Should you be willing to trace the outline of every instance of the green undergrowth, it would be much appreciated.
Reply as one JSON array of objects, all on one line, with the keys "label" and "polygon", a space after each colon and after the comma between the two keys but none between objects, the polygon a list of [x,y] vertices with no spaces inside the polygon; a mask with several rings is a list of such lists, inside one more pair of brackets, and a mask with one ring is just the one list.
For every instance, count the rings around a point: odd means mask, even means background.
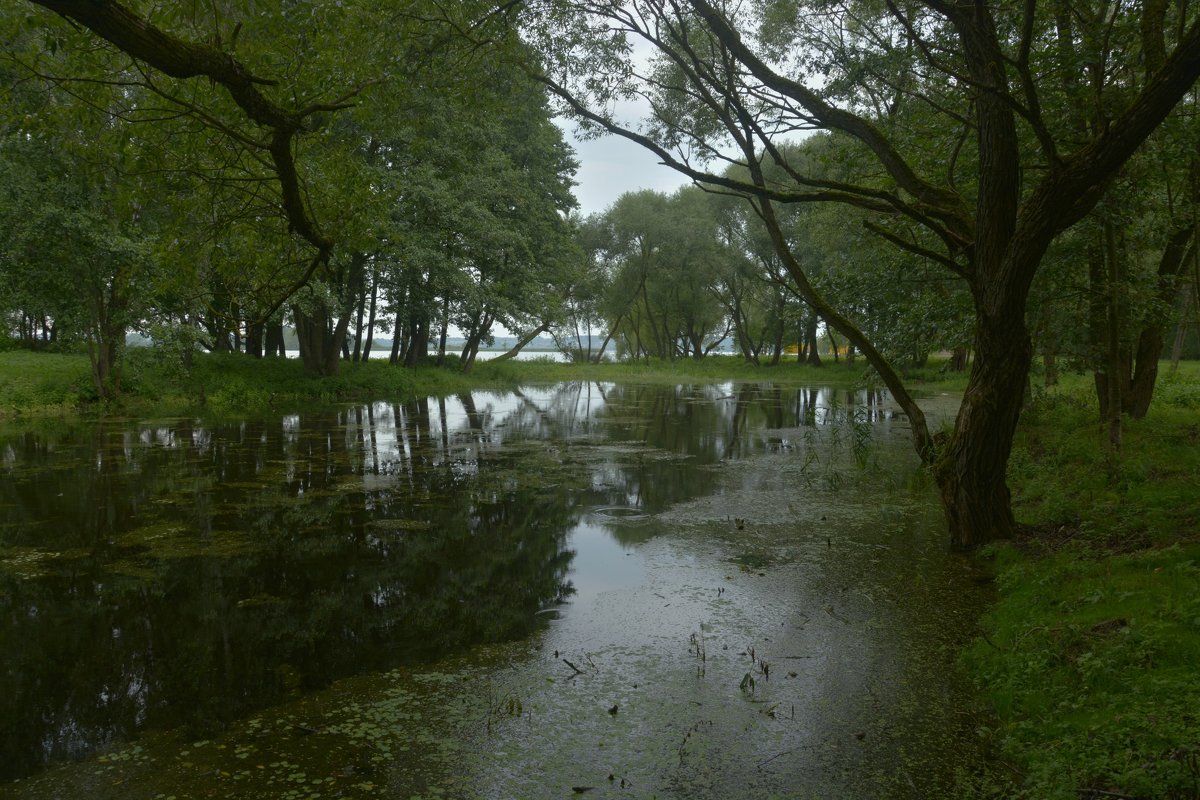
[{"label": "green undergrowth", "polygon": [[152,349],[131,349],[122,367],[121,390],[115,399],[103,403],[97,397],[86,356],[36,353],[21,351],[0,352],[0,418],[39,418],[78,414],[165,413],[203,408],[218,414],[283,410],[361,400],[380,400],[406,398],[418,394],[443,395],[478,388],[503,388],[514,385],[503,376],[468,376],[458,370],[425,366],[407,370],[376,361],[363,364],[344,364],[336,376],[316,378],[306,375],[300,362],[292,359],[253,359],[241,354],[196,354],[190,370]]},{"label": "green undergrowth", "polygon": [[964,663],[997,713],[996,737],[1005,765],[977,795],[1010,798],[1200,798],[1200,417],[1195,400],[1200,394],[1200,368],[1193,364],[1164,376],[1147,419],[1125,422],[1120,453],[1105,452],[1093,391],[1086,377],[1073,377],[1051,392],[1037,392],[1022,421],[1009,470],[1017,518],[1030,526],[1022,540],[990,548],[982,556],[994,563],[1000,598],[981,622],[986,634],[964,654]]}]

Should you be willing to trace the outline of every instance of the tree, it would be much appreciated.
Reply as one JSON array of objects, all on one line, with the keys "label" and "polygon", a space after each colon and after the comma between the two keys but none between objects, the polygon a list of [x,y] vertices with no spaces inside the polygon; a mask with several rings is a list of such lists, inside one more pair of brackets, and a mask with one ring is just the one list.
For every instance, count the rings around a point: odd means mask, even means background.
[{"label": "tree", "polygon": [[650,190],[624,194],[604,213],[604,222],[608,229],[607,256],[615,273],[607,283],[607,295],[602,304],[604,314],[623,338],[623,349],[636,357],[651,356],[666,359],[681,357],[702,358],[727,337],[726,315],[716,291],[727,254],[722,248],[717,229],[717,221],[707,197],[697,189],[685,188],[670,196]]},{"label": "tree", "polygon": [[[1092,211],[1110,181],[1200,76],[1200,23],[1195,12],[1154,1],[1140,16],[1131,8],[1061,2],[988,5],[958,2],[821,5],[763,2],[724,6],[706,0],[578,3],[548,0],[531,4],[526,23],[544,56],[530,70],[586,123],[638,142],[693,180],[746,195],[765,221],[778,254],[805,300],[870,360],[910,419],[916,451],[934,468],[953,544],[967,548],[1012,534],[1015,525],[1004,475],[1031,362],[1032,344],[1024,318],[1031,285],[1053,240]],[[835,201],[886,215],[877,232],[901,248],[928,259],[963,281],[973,301],[975,359],[954,429],[944,443],[935,441],[919,408],[890,362],[866,335],[818,291],[790,247],[776,210],[781,203]],[[1077,50],[1082,25],[1111,33],[1123,63],[1144,65],[1135,83],[1103,70],[1087,91],[1110,111],[1105,127],[1083,132],[1060,112],[1078,93],[1087,62]],[[875,168],[850,182],[824,180],[793,167],[779,147],[788,136],[813,129],[832,131],[854,144]],[[641,95],[650,101],[654,119],[644,131],[623,124],[606,111],[616,98]],[[731,181],[705,164],[734,154],[751,178]],[[658,55],[649,68],[630,67],[632,38],[649,44]],[[790,177],[785,183],[768,180],[762,164],[774,163]]]},{"label": "tree", "polygon": [[152,300],[156,278],[151,257],[153,236],[163,222],[147,195],[159,187],[156,182],[122,181],[119,174],[138,160],[137,146],[120,143],[109,126],[84,123],[61,108],[49,108],[42,120],[70,121],[66,133],[51,137],[32,125],[0,139],[0,280],[10,288],[9,307],[25,319],[40,321],[48,339],[84,342],[88,348],[96,396],[109,399],[120,387],[119,360],[127,334]]},{"label": "tree", "polygon": [[[520,45],[510,31],[477,48],[458,31],[493,10],[486,4],[461,3],[446,12],[423,0],[398,5],[334,0],[270,8],[228,0],[208,9],[49,0],[36,3],[74,23],[74,31],[39,16],[7,15],[6,23],[23,31],[23,48],[9,50],[17,69],[76,98],[79,86],[100,87],[110,119],[162,144],[162,172],[208,190],[197,203],[174,203],[179,225],[172,242],[193,258],[173,292],[188,308],[153,309],[158,324],[219,349],[246,347],[257,354],[270,330],[272,351],[278,351],[281,316],[291,315],[306,368],[312,375],[336,372],[352,329],[361,355],[363,334],[374,329],[366,308],[392,309],[409,360],[425,353],[437,327],[478,316],[478,340],[486,339],[492,321],[535,328],[548,323],[571,247],[564,226],[573,162],[549,116],[543,90],[503,63],[502,55]],[[113,47],[92,48],[94,34]],[[426,167],[432,152],[442,170]]]}]

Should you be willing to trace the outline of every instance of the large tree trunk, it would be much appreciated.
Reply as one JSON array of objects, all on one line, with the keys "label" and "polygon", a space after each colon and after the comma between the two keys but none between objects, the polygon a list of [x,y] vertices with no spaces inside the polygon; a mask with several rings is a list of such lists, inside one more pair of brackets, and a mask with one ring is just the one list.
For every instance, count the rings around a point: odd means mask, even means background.
[{"label": "large tree trunk", "polygon": [[365,338],[363,345],[362,356],[362,361],[366,362],[369,359],[372,348],[377,307],[378,285],[377,277],[373,270],[371,282],[371,294],[369,308],[369,313]]},{"label": "large tree trunk", "polygon": [[282,357],[286,356],[286,344],[284,334],[283,324],[281,320],[275,319],[267,322],[265,328],[265,355]]},{"label": "large tree trunk", "polygon": [[441,323],[438,341],[436,365],[440,367],[444,366],[445,362],[449,322],[449,296],[443,298],[441,313]]},{"label": "large tree trunk", "polygon": [[306,373],[313,376],[332,376],[337,374],[349,324],[350,313],[341,314],[340,319],[334,320],[328,309],[323,306],[312,309],[312,314],[295,305],[293,311],[302,359]]},{"label": "large tree trunk", "polygon": [[398,365],[401,361],[401,345],[405,334],[402,327],[399,313],[397,313],[393,331],[393,339],[391,349],[389,355],[389,365]]},{"label": "large tree trunk", "polygon": [[602,361],[606,350],[621,324],[622,316],[618,315],[612,325],[608,330],[600,348],[596,351],[595,360],[598,363]]},{"label": "large tree trunk", "polygon": [[1011,537],[1015,526],[1006,479],[1006,469],[1019,416],[1032,355],[1031,341],[1021,317],[984,318],[981,314],[975,337],[976,356],[951,437],[942,448],[934,467],[953,547],[963,549],[978,546],[996,539]]},{"label": "large tree trunk", "polygon": [[1193,239],[1194,226],[1189,224],[1175,233],[1170,239],[1160,259],[1158,274],[1157,298],[1159,311],[1152,312],[1139,334],[1134,355],[1133,373],[1123,404],[1123,410],[1134,419],[1142,419],[1148,412],[1157,380],[1159,360],[1163,353],[1165,335],[1164,330],[1166,309],[1171,309],[1178,294],[1179,277],[1185,265],[1195,259],[1197,251],[1196,243]]},{"label": "large tree trunk", "polygon": [[426,358],[428,354],[429,324],[429,317],[414,313],[410,318],[404,356],[404,363],[406,367],[414,367],[420,359]]},{"label": "large tree trunk", "polygon": [[362,360],[362,350],[364,330],[364,322],[366,301],[365,292],[365,287],[362,287],[362,291],[356,299],[356,308],[354,342],[352,353],[350,357],[353,362],[357,363]]},{"label": "large tree trunk", "polygon": [[820,320],[817,314],[814,312],[808,316],[805,328],[805,344],[807,352],[805,363],[811,366],[822,366],[822,361],[819,354],[819,344],[817,334],[818,325]]},{"label": "large tree trunk", "polygon": [[247,333],[245,342],[246,346],[246,353],[255,358],[262,358],[263,354],[263,347],[264,325],[261,321],[249,321],[247,324]]},{"label": "large tree trunk", "polygon": [[1176,371],[1182,358],[1188,331],[1192,306],[1196,298],[1197,289],[1200,289],[1200,285],[1184,286],[1181,291],[1182,299],[1182,307],[1176,329],[1171,352],[1171,370]]}]

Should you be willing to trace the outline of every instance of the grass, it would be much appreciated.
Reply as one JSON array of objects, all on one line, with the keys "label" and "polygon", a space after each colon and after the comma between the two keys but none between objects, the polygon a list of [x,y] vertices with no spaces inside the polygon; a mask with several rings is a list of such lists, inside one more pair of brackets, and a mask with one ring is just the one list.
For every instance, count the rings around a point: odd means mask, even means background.
[{"label": "grass", "polygon": [[779,383],[814,383],[853,385],[863,381],[865,364],[860,358],[854,366],[830,362],[820,367],[797,364],[793,361],[786,361],[775,366],[753,366],[740,356],[708,356],[700,361],[689,359],[672,361],[658,360],[630,362],[606,362],[599,364],[570,364],[541,359],[531,361],[479,362],[474,369],[482,376],[503,377],[509,380],[526,383],[551,382],[566,380],[590,380],[643,383],[710,382],[735,380],[746,381],[769,381]]},{"label": "grass", "polygon": [[306,375],[299,361],[279,359],[253,359],[237,354],[198,354],[190,371],[151,349],[131,349],[123,367],[122,393],[114,402],[99,403],[91,378],[87,356],[76,354],[54,354],[19,351],[0,352],[0,417],[38,418],[60,415],[185,411],[202,407],[218,413],[286,409],[367,399],[400,398],[420,393],[446,394],[503,383],[503,378],[466,376],[455,370],[432,368],[398,369],[379,362],[345,366],[335,378],[313,378]]},{"label": "grass", "polygon": [[22,414],[35,416],[68,414],[95,396],[88,359],[82,355],[71,355],[14,350],[0,352],[0,417]]},{"label": "grass", "polygon": [[985,551],[996,569],[999,600],[981,621],[985,635],[964,654],[963,662],[996,712],[995,736],[1005,760],[1016,772],[976,790],[978,795],[1009,798],[1200,798],[1200,401],[1200,365],[1190,363],[1173,375],[1165,373],[1147,419],[1126,422],[1121,453],[1106,454],[1092,390],[1087,377],[1075,375],[1051,392],[1039,392],[1022,420],[1009,469],[1017,518],[1031,526],[1029,537]]},{"label": "grass", "polygon": [[442,395],[482,388],[509,388],[522,384],[583,380],[652,383],[705,382],[734,380],[853,385],[864,382],[864,365],[831,364],[818,368],[789,363],[757,368],[736,357],[715,356],[698,361],[579,364],[558,363],[549,358],[530,361],[478,362],[471,374],[462,374],[454,357],[446,368],[426,366],[403,370],[378,360],[357,364],[343,363],[337,376],[320,378],[306,376],[298,359],[252,359],[240,354],[196,354],[192,369],[186,370],[166,352],[145,348],[127,350],[120,398],[107,404],[98,402],[86,356],[12,351],[0,352],[0,417],[50,417],[59,415],[179,411],[204,407],[217,413],[255,411],[419,395]]}]

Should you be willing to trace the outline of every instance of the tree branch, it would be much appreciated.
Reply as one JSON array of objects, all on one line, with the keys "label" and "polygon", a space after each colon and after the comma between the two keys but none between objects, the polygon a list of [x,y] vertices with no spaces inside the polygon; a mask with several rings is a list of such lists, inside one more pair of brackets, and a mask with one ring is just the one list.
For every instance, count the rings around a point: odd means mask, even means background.
[{"label": "tree branch", "polygon": [[248,119],[272,132],[268,148],[281,185],[282,203],[290,228],[319,251],[314,264],[326,264],[334,243],[319,227],[305,203],[292,151],[292,141],[304,122],[304,112],[286,109],[265,96],[258,88],[275,82],[257,77],[237,58],[210,45],[188,41],[161,30],[119,2],[96,2],[92,0],[30,0],[33,2],[87,28],[125,53],[170,76],[180,79],[206,77],[225,88]]},{"label": "tree branch", "polygon": [[802,84],[778,74],[750,50],[723,15],[706,0],[691,0],[693,7],[717,39],[763,84],[798,103],[827,128],[841,131],[860,141],[868,147],[899,186],[929,208],[929,215],[943,221],[964,241],[972,241],[973,217],[960,196],[953,192],[933,185],[920,178],[882,132],[866,119],[833,106]]},{"label": "tree branch", "polygon": [[869,220],[863,220],[864,227],[901,249],[944,266],[964,279],[968,277],[967,271],[962,265],[950,258],[923,247],[901,237],[882,226]]}]

